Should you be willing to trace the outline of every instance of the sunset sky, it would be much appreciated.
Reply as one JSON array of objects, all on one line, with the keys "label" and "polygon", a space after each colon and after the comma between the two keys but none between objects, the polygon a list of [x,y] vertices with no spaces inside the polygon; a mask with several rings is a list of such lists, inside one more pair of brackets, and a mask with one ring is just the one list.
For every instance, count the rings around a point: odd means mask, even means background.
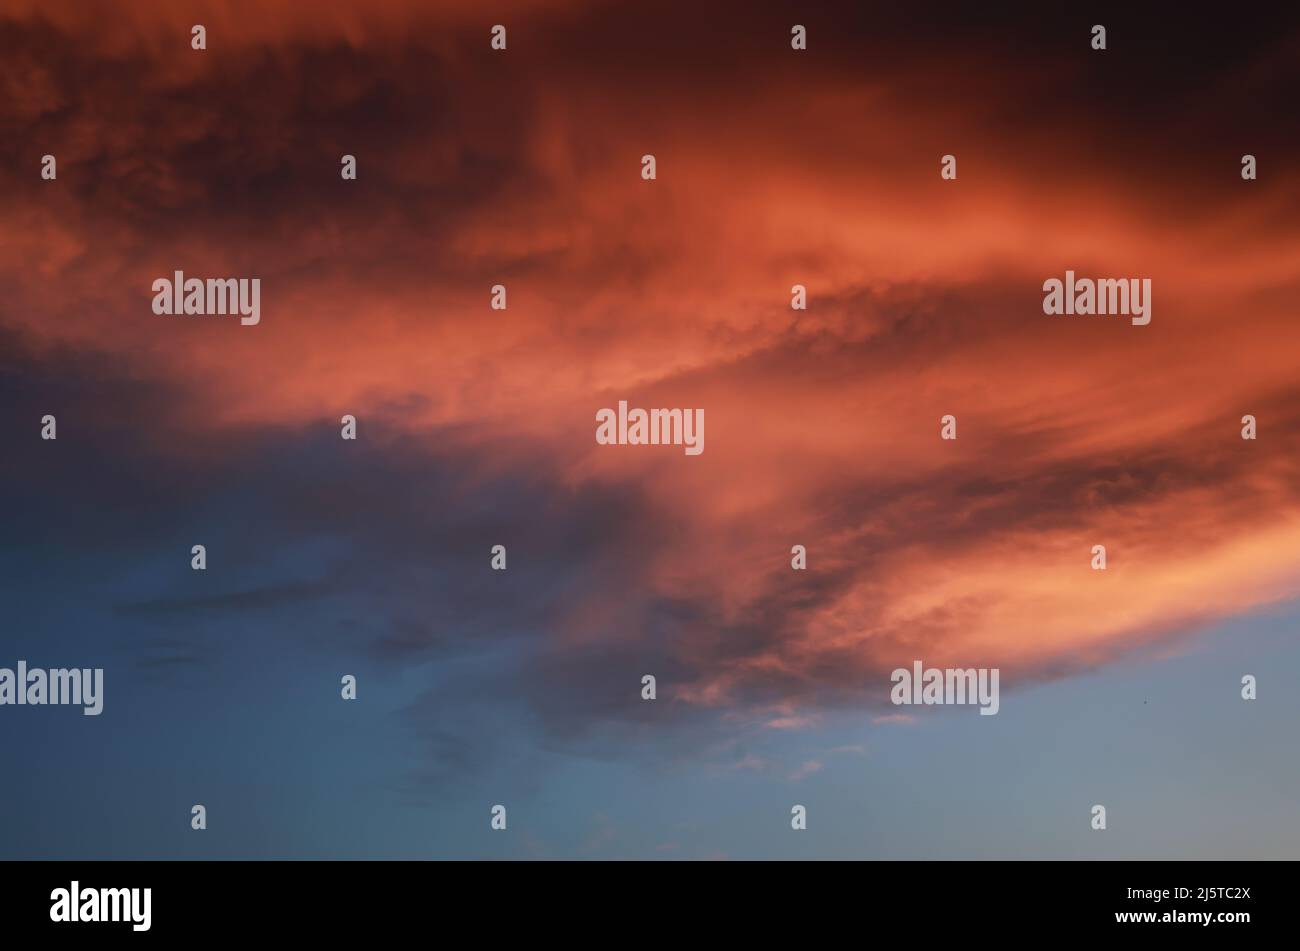
[{"label": "sunset sky", "polygon": [[[104,667],[105,711],[0,707],[0,856],[38,858],[1295,858],[1300,852],[1300,163],[1300,14],[1241,5],[1214,17],[1091,3],[995,11],[971,4],[496,2],[0,2],[0,665]],[[890,673],[913,664],[1001,669],[1001,712],[891,706]],[[261,321],[153,314],[151,283],[173,274],[261,279]],[[595,412],[618,405],[703,408],[706,450],[596,445]],[[1150,278],[1152,321],[1043,314],[1043,283],[1070,270],[1083,277]],[[808,831],[789,829],[793,803],[808,806]],[[488,828],[495,803],[510,810],[505,834]],[[189,829],[193,803],[207,805],[209,829]],[[341,675],[358,677],[358,701],[339,698]],[[1109,829],[1089,829],[1092,804],[1106,804]],[[357,441],[339,439],[341,415],[357,416]],[[190,570],[191,545],[207,546],[208,570]],[[1240,699],[1243,675],[1259,677],[1259,700]],[[791,310],[791,285],[807,285],[808,310]],[[958,440],[938,438],[943,415],[958,417]],[[489,308],[492,285],[508,287],[508,310]],[[808,50],[791,50],[791,25],[807,26]],[[494,544],[508,547],[508,571],[490,570]],[[488,46],[495,23],[508,27],[507,51]],[[658,677],[658,700],[640,700],[645,673]],[[57,416],[58,440],[39,438],[44,414]],[[1258,180],[1242,181],[1242,155],[1257,156]],[[808,570],[790,569],[794,544],[807,546]],[[342,155],[357,156],[357,180],[341,180]],[[1107,50],[1089,46],[1094,23],[1107,26]],[[957,180],[940,179],[942,155],[956,156]],[[207,50],[190,49],[194,23],[206,25]],[[1107,571],[1090,568],[1095,544],[1107,546]]]}]

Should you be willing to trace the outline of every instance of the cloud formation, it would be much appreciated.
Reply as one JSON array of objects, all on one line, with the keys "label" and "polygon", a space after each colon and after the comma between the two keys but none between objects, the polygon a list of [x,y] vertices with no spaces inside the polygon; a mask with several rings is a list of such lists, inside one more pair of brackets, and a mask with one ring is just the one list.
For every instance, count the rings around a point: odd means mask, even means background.
[{"label": "cloud formation", "polygon": [[[338,634],[387,663],[474,653],[498,644],[516,662],[481,668],[454,693],[522,702],[551,737],[610,751],[646,717],[629,685],[651,670],[674,717],[720,716],[759,730],[797,730],[831,707],[885,708],[889,669],[912,662],[1003,668],[1005,688],[1083,670],[1300,592],[1300,414],[1295,372],[1300,266],[1295,128],[1274,120],[1300,63],[1293,21],[1220,24],[1169,24],[1116,15],[1104,69],[1086,47],[1087,25],[942,11],[954,29],[921,39],[900,16],[829,7],[807,11],[811,51],[791,52],[787,10],[726,5],[690,16],[597,2],[505,7],[509,52],[488,50],[488,22],[456,5],[406,4],[218,7],[11,4],[3,19],[0,258],[11,432],[61,405],[61,441],[90,440],[102,451],[99,497],[121,488],[126,507],[64,524],[68,546],[111,537],[146,562],[165,518],[221,519],[224,536],[266,556],[219,593],[132,590],[113,609],[136,620],[334,609]],[[176,270],[262,279],[264,319],[258,327],[151,314],[151,281]],[[626,397],[637,405],[704,407],[710,436],[704,456],[594,444],[594,411]],[[1042,315],[1041,282],[1065,272],[1152,278],[1153,324]],[[3,470],[7,487],[77,481],[31,452]],[[472,756],[454,732],[427,726],[436,761]],[[197,515],[155,490],[182,476],[206,503]],[[333,426],[343,412],[359,417],[360,442],[342,445]],[[511,550],[505,580],[484,571],[494,543]],[[1203,67],[1181,84],[1171,78],[1189,48]],[[1239,155],[1258,154],[1260,180],[1240,180]],[[190,23],[208,24],[208,51],[189,49]],[[959,440],[939,441],[939,418],[958,416]],[[640,181],[641,154],[657,155],[659,180]],[[808,546],[809,571],[790,570],[791,545]],[[489,287],[508,286],[508,310],[489,310]],[[808,311],[789,309],[792,284],[808,286]],[[339,179],[341,155],[357,155],[358,181]],[[58,156],[58,181],[38,178],[44,153]],[[1107,545],[1108,571],[1089,570],[1092,545]],[[958,180],[939,179],[942,154],[957,155]],[[1245,413],[1259,418],[1258,441],[1238,438]],[[1138,107],[1117,109],[1118,91],[1146,90]]]}]

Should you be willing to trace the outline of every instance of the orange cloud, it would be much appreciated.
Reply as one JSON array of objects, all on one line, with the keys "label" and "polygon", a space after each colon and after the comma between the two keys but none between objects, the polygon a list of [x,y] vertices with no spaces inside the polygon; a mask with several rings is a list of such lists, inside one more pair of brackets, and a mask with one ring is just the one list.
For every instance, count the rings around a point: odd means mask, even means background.
[{"label": "orange cloud", "polygon": [[[665,530],[635,553],[637,596],[692,606],[672,649],[692,673],[673,692],[681,703],[785,705],[773,728],[804,723],[800,709],[832,700],[880,701],[891,668],[912,661],[1006,667],[1024,677],[1111,660],[1140,645],[1295,596],[1300,587],[1294,303],[1300,293],[1300,239],[1290,218],[1298,187],[1278,175],[1241,183],[1231,153],[1207,167],[1171,164],[1153,185],[1147,144],[1134,159],[1110,142],[1105,109],[1039,120],[1014,76],[983,61],[972,79],[939,50],[902,51],[877,74],[765,59],[746,30],[722,69],[691,44],[700,72],[645,71],[651,43],[629,48],[626,68],[607,50],[576,58],[585,18],[617,18],[609,5],[574,4],[552,19],[536,3],[513,4],[511,60],[491,59],[483,21],[453,4],[259,5],[105,7],[10,4],[3,30],[29,42],[0,69],[2,88],[15,93],[0,244],[9,302],[3,321],[36,348],[67,347],[110,355],[124,375],[167,381],[191,396],[179,412],[193,441],[219,426],[304,426],[350,412],[424,440],[457,439],[488,446],[501,469],[548,472],[574,492],[634,483]],[[258,327],[150,313],[150,282],[181,267],[192,275],[261,277],[264,318]],[[595,445],[594,412],[625,397],[639,404],[705,408],[705,455]],[[1064,272],[1153,279],[1153,324],[1042,315],[1041,282]],[[609,637],[625,592],[591,590],[565,614],[554,636],[578,645]],[[1230,74],[1241,92],[1275,83],[1280,59]],[[187,25],[204,15],[214,38],[203,60],[188,51]],[[1043,63],[1044,84],[1067,91],[1083,68]],[[59,155],[58,181],[38,180],[39,155]],[[958,181],[939,179],[939,155],[958,154]],[[359,181],[339,180],[341,154],[358,155]],[[939,417],[959,417],[957,442],[938,440]],[[1261,420],[1257,442],[1237,438],[1244,413]],[[790,545],[808,546],[809,571],[790,570]],[[508,285],[509,309],[489,310],[489,287]],[[657,154],[659,180],[639,180],[644,152]],[[789,309],[792,284],[808,286],[809,310]],[[1108,571],[1089,569],[1091,545],[1108,546]],[[1186,144],[1189,132],[1173,121],[1155,131]]]}]

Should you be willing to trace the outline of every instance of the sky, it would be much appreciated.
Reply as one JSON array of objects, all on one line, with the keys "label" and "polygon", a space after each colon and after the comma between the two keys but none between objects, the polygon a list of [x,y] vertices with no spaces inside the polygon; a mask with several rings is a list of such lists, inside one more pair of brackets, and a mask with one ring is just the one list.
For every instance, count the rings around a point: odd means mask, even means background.
[{"label": "sky", "polygon": [[[1295,858],[1300,851],[1295,679],[1300,676],[1300,328],[1300,137],[1291,118],[1300,81],[1300,14],[1247,7],[1213,17],[1111,7],[971,9],[959,5],[510,3],[2,3],[0,10],[0,667],[103,667],[105,710],[0,706],[0,855],[24,858]],[[913,664],[1000,670],[1000,712],[890,704],[890,672]],[[153,280],[173,274],[261,279],[261,322],[153,313]],[[1150,278],[1152,321],[1043,314],[1043,281],[1070,271],[1093,278]],[[703,408],[706,448],[598,445],[595,412],[618,405]],[[807,26],[808,50],[791,50],[791,25]],[[791,829],[791,805],[807,806],[808,829]],[[190,828],[191,805],[207,807],[208,829]],[[342,415],[357,417],[357,440],[340,439]],[[192,545],[207,547],[207,570],[190,569]],[[494,804],[508,807],[507,830],[489,827]],[[1108,829],[1089,827],[1094,803],[1107,807]],[[807,310],[791,309],[792,285],[807,286]],[[806,546],[807,570],[791,570],[791,546]],[[506,310],[489,307],[494,284],[509,289]],[[40,439],[43,415],[57,417],[57,440]],[[1242,180],[1242,155],[1257,157],[1258,179]],[[939,438],[944,415],[957,417],[958,439]],[[340,697],[342,675],[357,677],[357,700]],[[1107,49],[1091,49],[1093,24],[1107,26]]]}]

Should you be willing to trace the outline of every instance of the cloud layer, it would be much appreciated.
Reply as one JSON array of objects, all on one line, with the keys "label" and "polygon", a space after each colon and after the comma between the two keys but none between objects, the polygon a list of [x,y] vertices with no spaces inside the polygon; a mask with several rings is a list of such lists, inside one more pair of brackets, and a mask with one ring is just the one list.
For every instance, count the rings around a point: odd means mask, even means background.
[{"label": "cloud layer", "polygon": [[[158,589],[116,599],[115,610],[138,621],[341,606],[337,637],[387,663],[499,648],[519,663],[481,671],[459,691],[520,702],[557,738],[635,730],[643,713],[627,685],[654,671],[673,712],[788,730],[833,707],[884,708],[890,669],[912,662],[1002,667],[1005,688],[1109,663],[1218,619],[1293,597],[1300,588],[1300,415],[1295,368],[1300,267],[1295,126],[1276,121],[1300,64],[1294,22],[1173,25],[1115,15],[1105,55],[1088,50],[1088,23],[936,12],[951,27],[922,38],[902,19],[827,6],[805,12],[810,51],[790,51],[788,11],[745,4],[683,14],[597,3],[508,7],[509,51],[490,51],[487,19],[426,3],[295,7],[133,7],[16,5],[1,17],[0,138],[0,268],[10,433],[56,412],[63,441],[98,441],[103,497],[121,471],[130,527],[107,512],[65,525],[70,546],[112,537],[146,562],[161,508],[193,524],[220,519],[227,542],[277,556],[215,595]],[[152,315],[150,284],[172,273],[262,278],[262,325]],[[618,403],[705,408],[706,453],[595,445],[595,410]],[[1153,280],[1153,323],[1043,316],[1040,284],[1065,273]],[[30,449],[4,467],[5,485],[27,491],[80,478]],[[489,547],[509,546],[508,583],[486,571]],[[360,418],[358,444],[336,439],[341,413]],[[183,478],[200,511],[158,493]],[[489,310],[489,287],[507,285],[509,310]],[[1260,180],[1240,180],[1243,153],[1258,155]],[[957,442],[939,441],[939,418],[958,416]],[[188,47],[194,22],[208,25],[208,51]],[[791,545],[808,547],[809,571],[790,570]],[[789,309],[792,284],[808,286],[808,311]],[[339,179],[341,155],[357,155],[358,181]],[[1092,545],[1107,545],[1108,571],[1089,570]],[[659,180],[640,180],[642,154],[656,154]],[[39,180],[44,153],[58,157],[58,181]],[[942,154],[957,156],[958,180],[939,179]],[[1258,441],[1238,437],[1246,413],[1259,419]]]}]

